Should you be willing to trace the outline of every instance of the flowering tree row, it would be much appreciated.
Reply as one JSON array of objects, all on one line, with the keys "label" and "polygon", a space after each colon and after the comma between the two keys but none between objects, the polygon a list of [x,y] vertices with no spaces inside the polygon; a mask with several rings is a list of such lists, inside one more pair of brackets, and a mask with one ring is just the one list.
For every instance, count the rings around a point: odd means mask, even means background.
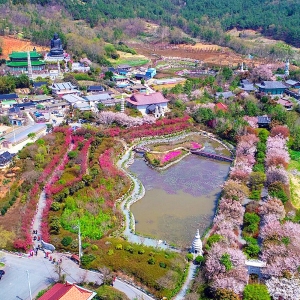
[{"label": "flowering tree row", "polygon": [[142,117],[131,117],[124,113],[120,113],[120,112],[116,113],[109,111],[103,111],[98,114],[97,118],[100,123],[106,125],[110,125],[114,123],[115,123],[121,126],[128,127],[133,127],[140,126],[144,124],[151,124],[155,123],[156,119],[155,117],[148,115],[146,115]]},{"label": "flowering tree row", "polygon": [[[31,189],[29,193],[28,201],[25,205],[24,212],[20,215],[21,231],[17,238],[14,242],[14,248],[18,249],[27,250],[32,245],[31,226],[33,222],[40,193],[44,183],[49,177],[52,173],[54,168],[58,165],[61,159],[61,155],[65,152],[55,154],[48,164],[44,169],[37,181]],[[55,135],[60,132],[64,135],[64,149],[68,149],[71,142],[71,132],[68,128],[62,127],[57,127],[54,131]]]},{"label": "flowering tree row", "polygon": [[242,204],[243,199],[248,195],[248,189],[245,183],[249,178],[253,166],[255,162],[256,145],[258,141],[256,134],[247,134],[240,137],[236,150],[236,158],[234,167],[231,168],[230,179],[223,185],[223,196],[219,202],[218,211],[214,219],[211,238],[215,237],[215,241],[210,245],[206,259],[206,263],[205,268],[206,276],[214,289],[222,289],[229,290],[237,294],[241,293],[248,280],[248,275],[245,263],[246,258],[241,249],[241,245],[239,239],[240,228],[243,223],[243,218],[245,210]]}]

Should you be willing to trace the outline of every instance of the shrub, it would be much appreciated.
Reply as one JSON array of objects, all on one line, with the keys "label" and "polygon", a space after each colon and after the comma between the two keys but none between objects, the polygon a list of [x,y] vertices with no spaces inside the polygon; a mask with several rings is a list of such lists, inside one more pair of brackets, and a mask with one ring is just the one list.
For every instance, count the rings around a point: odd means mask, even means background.
[{"label": "shrub", "polygon": [[238,300],[240,299],[238,295],[233,292],[234,291],[223,289],[217,289],[215,292],[214,299],[217,300]]},{"label": "shrub", "polygon": [[207,240],[205,247],[206,249],[210,249],[213,244],[220,241],[222,238],[222,236],[218,234],[214,234],[210,236]]},{"label": "shrub", "polygon": [[81,258],[81,263],[83,266],[87,266],[89,264],[94,260],[97,258],[93,255],[89,254],[90,255],[83,255]]},{"label": "shrub", "polygon": [[49,208],[53,211],[59,211],[61,206],[60,207],[60,203],[59,203],[55,201],[55,203],[54,201],[51,205],[51,208]]},{"label": "shrub", "polygon": [[91,249],[95,251],[98,250],[98,246],[97,245],[93,245],[92,244]]},{"label": "shrub", "polygon": [[139,249],[138,252],[138,254],[144,254],[145,252],[145,250],[143,249]]},{"label": "shrub", "polygon": [[61,244],[66,247],[70,245],[71,244],[73,240],[72,237],[68,236],[65,237],[61,240]]},{"label": "shrub", "polygon": [[107,253],[109,256],[112,256],[114,253],[113,249],[109,249]]},{"label": "shrub", "polygon": [[224,265],[226,270],[227,271],[231,270],[233,266],[232,267],[232,263],[230,259],[230,255],[228,253],[224,253],[221,257],[220,259],[220,263]]},{"label": "shrub", "polygon": [[71,159],[77,158],[78,154],[78,151],[72,151],[68,152],[68,156],[70,160]]},{"label": "shrub", "polygon": [[90,245],[91,244],[86,242],[82,244],[82,248],[85,249],[89,247]]},{"label": "shrub", "polygon": [[186,258],[188,261],[192,261],[193,259],[193,254],[192,253],[188,253],[186,256]]},{"label": "shrub", "polygon": [[115,247],[116,250],[122,250],[123,248],[122,244],[117,244]]},{"label": "shrub", "polygon": [[155,259],[152,257],[151,256],[148,260],[148,264],[153,265],[155,264]]},{"label": "shrub", "polygon": [[131,253],[135,252],[134,251],[133,247],[129,245],[127,246],[126,246],[125,250]]},{"label": "shrub", "polygon": [[204,262],[204,257],[199,255],[195,258],[195,262],[198,264],[202,264],[200,263]]},{"label": "shrub", "polygon": [[244,290],[243,297],[244,300],[270,300],[271,298],[265,285],[257,284],[250,284],[246,286]]},{"label": "shrub", "polygon": [[161,268],[166,268],[166,264],[164,262],[160,262],[159,265]]}]

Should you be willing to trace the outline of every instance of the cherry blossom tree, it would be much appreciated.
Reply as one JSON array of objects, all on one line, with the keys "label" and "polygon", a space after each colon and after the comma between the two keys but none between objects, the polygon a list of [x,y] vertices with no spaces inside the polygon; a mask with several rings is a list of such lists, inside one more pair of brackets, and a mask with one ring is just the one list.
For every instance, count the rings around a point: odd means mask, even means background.
[{"label": "cherry blossom tree", "polygon": [[289,278],[284,278],[270,277],[272,278],[266,281],[266,285],[270,294],[274,300],[288,299],[292,299],[299,300],[300,298],[300,281],[298,278],[294,278],[288,279]]},{"label": "cherry blossom tree", "polygon": [[282,219],[285,217],[285,210],[281,200],[277,198],[270,198],[260,206],[259,211],[260,215],[264,216],[269,215],[273,215],[277,217],[275,218]]},{"label": "cherry blossom tree", "polygon": [[269,185],[272,183],[277,181],[283,183],[284,185],[288,185],[289,183],[289,178],[287,173],[285,169],[281,167],[276,166],[272,166],[270,167],[269,167],[266,174],[267,176],[267,184]]}]

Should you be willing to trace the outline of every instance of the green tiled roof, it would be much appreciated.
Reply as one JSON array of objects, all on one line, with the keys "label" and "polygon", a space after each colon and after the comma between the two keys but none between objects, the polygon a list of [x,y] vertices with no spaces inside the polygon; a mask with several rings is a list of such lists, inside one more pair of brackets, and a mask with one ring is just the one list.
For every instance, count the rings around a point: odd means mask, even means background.
[{"label": "green tiled roof", "polygon": [[[16,51],[12,52],[9,56],[10,58],[15,59],[20,59],[22,58],[27,59],[27,52],[14,52]],[[34,51],[30,51],[30,57],[33,58],[40,58],[41,56],[40,54]]]},{"label": "green tiled roof", "polygon": [[10,105],[15,104],[18,102],[14,100],[4,100],[0,103],[3,105]]},{"label": "green tiled roof", "polygon": [[[9,67],[26,67],[28,66],[28,62],[27,61],[17,62],[7,61],[6,64]],[[31,64],[33,66],[40,66],[45,65],[45,62],[43,61],[32,61]]]}]

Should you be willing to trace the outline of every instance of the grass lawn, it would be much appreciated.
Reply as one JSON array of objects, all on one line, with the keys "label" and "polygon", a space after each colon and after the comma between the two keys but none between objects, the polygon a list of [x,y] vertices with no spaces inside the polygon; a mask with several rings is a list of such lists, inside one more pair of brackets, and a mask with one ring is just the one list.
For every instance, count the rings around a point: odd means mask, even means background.
[{"label": "grass lawn", "polygon": [[129,299],[123,292],[119,291],[111,286],[105,285],[102,286],[96,290],[97,294],[97,295],[100,299],[113,300],[129,300]]}]

